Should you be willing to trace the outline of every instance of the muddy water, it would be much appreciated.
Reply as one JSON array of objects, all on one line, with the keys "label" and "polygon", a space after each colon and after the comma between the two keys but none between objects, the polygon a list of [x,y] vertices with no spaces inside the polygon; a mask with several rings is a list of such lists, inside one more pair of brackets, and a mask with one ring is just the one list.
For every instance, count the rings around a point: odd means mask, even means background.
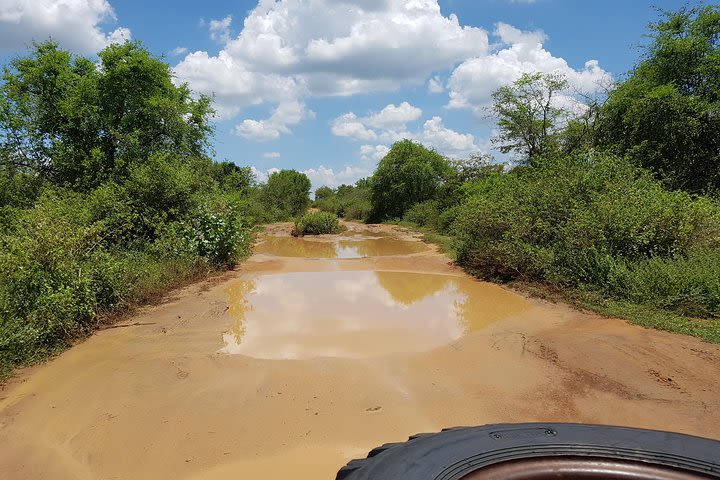
[{"label": "muddy water", "polygon": [[[361,358],[398,353],[424,352],[454,342],[470,332],[481,329],[492,323],[515,315],[529,308],[527,300],[493,285],[479,283],[463,277],[405,272],[333,271],[327,272],[304,272],[264,275],[230,283],[227,287],[230,314],[233,318],[232,330],[224,335],[225,346],[221,352],[267,359],[290,359],[324,357]],[[282,301],[278,301],[277,292],[282,292]]]},{"label": "muddy water", "polygon": [[326,258],[359,258],[375,256],[388,256],[412,254],[427,251],[427,247],[422,242],[401,240],[388,236],[381,237],[365,235],[355,235],[330,238],[317,238],[307,237],[299,238],[283,236],[266,236],[255,248],[255,253],[283,257]]},{"label": "muddy water", "polygon": [[[17,479],[138,479],[333,478],[339,466],[379,444],[403,440],[410,434],[456,425],[527,421],[567,421],[630,425],[720,438],[720,348],[688,337],[650,330],[520,296],[497,286],[471,280],[439,254],[406,231],[390,226],[365,227],[351,224],[342,236],[308,240],[289,239],[289,225],[270,226],[267,232],[285,247],[257,246],[257,253],[232,273],[176,292],[160,305],[147,308],[113,328],[102,331],[47,364],[28,370],[0,392],[0,478]],[[343,242],[359,242],[352,254],[338,250]]]}]

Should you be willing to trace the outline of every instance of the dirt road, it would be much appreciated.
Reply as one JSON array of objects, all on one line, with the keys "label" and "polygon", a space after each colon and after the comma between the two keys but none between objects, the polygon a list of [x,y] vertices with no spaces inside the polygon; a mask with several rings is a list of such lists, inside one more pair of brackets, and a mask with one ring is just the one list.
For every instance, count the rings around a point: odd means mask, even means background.
[{"label": "dirt road", "polygon": [[452,426],[500,422],[563,421],[629,425],[720,438],[720,347],[689,337],[654,331],[518,295],[497,286],[470,280],[445,257],[397,227],[352,225],[345,235],[305,241],[287,238],[288,225],[275,225],[255,255],[232,272],[174,293],[162,304],[145,309],[115,327],[100,332],[46,364],[23,372],[0,392],[0,479],[138,479],[333,478],[338,467],[381,443],[404,440],[410,434]]}]

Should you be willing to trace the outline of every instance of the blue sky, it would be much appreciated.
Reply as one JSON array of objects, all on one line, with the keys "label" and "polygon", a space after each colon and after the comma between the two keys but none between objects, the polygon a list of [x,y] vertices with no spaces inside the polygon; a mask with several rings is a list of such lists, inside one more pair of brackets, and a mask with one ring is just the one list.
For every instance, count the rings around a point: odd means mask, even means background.
[{"label": "blue sky", "polygon": [[241,1],[35,0],[1,0],[0,5],[0,60],[23,52],[31,41],[52,37],[73,52],[91,55],[109,42],[124,38],[139,40],[151,51],[162,56],[173,66],[178,81],[188,82],[193,90],[215,95],[218,113],[215,141],[216,158],[254,167],[260,179],[275,168],[293,168],[306,172],[317,185],[349,183],[370,174],[393,141],[409,136],[451,157],[462,158],[479,151],[494,153],[489,141],[495,122],[485,113],[491,91],[528,71],[559,72],[566,75],[575,89],[596,95],[635,65],[649,23],[659,18],[656,9],[677,10],[686,2],[663,0],[586,1],[574,0],[281,0]]}]

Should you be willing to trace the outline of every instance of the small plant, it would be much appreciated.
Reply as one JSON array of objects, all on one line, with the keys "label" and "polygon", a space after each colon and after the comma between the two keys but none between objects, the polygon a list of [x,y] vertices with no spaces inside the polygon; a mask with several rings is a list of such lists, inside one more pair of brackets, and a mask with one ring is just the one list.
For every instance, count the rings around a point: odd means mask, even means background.
[{"label": "small plant", "polygon": [[291,235],[295,236],[312,235],[338,233],[345,229],[340,224],[337,216],[328,212],[317,211],[307,213],[296,219],[294,228]]},{"label": "small plant", "polygon": [[215,212],[201,209],[189,230],[188,240],[192,250],[196,252],[198,256],[206,258],[212,263],[218,265],[232,265],[250,252],[248,251],[250,229],[240,217],[229,210]]}]

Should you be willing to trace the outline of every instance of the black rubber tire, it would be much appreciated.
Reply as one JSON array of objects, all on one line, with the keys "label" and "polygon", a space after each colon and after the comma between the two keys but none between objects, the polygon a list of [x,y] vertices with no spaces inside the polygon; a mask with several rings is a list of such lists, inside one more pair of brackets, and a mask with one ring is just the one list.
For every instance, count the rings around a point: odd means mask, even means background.
[{"label": "black rubber tire", "polygon": [[407,442],[387,444],[372,450],[365,459],[351,461],[337,473],[336,480],[456,480],[487,466],[514,460],[548,457],[591,457],[601,459],[632,461],[696,473],[711,478],[720,478],[720,441],[674,433],[631,428],[582,424],[526,423],[522,424],[499,424],[476,427],[457,427],[437,433],[413,435]]}]

